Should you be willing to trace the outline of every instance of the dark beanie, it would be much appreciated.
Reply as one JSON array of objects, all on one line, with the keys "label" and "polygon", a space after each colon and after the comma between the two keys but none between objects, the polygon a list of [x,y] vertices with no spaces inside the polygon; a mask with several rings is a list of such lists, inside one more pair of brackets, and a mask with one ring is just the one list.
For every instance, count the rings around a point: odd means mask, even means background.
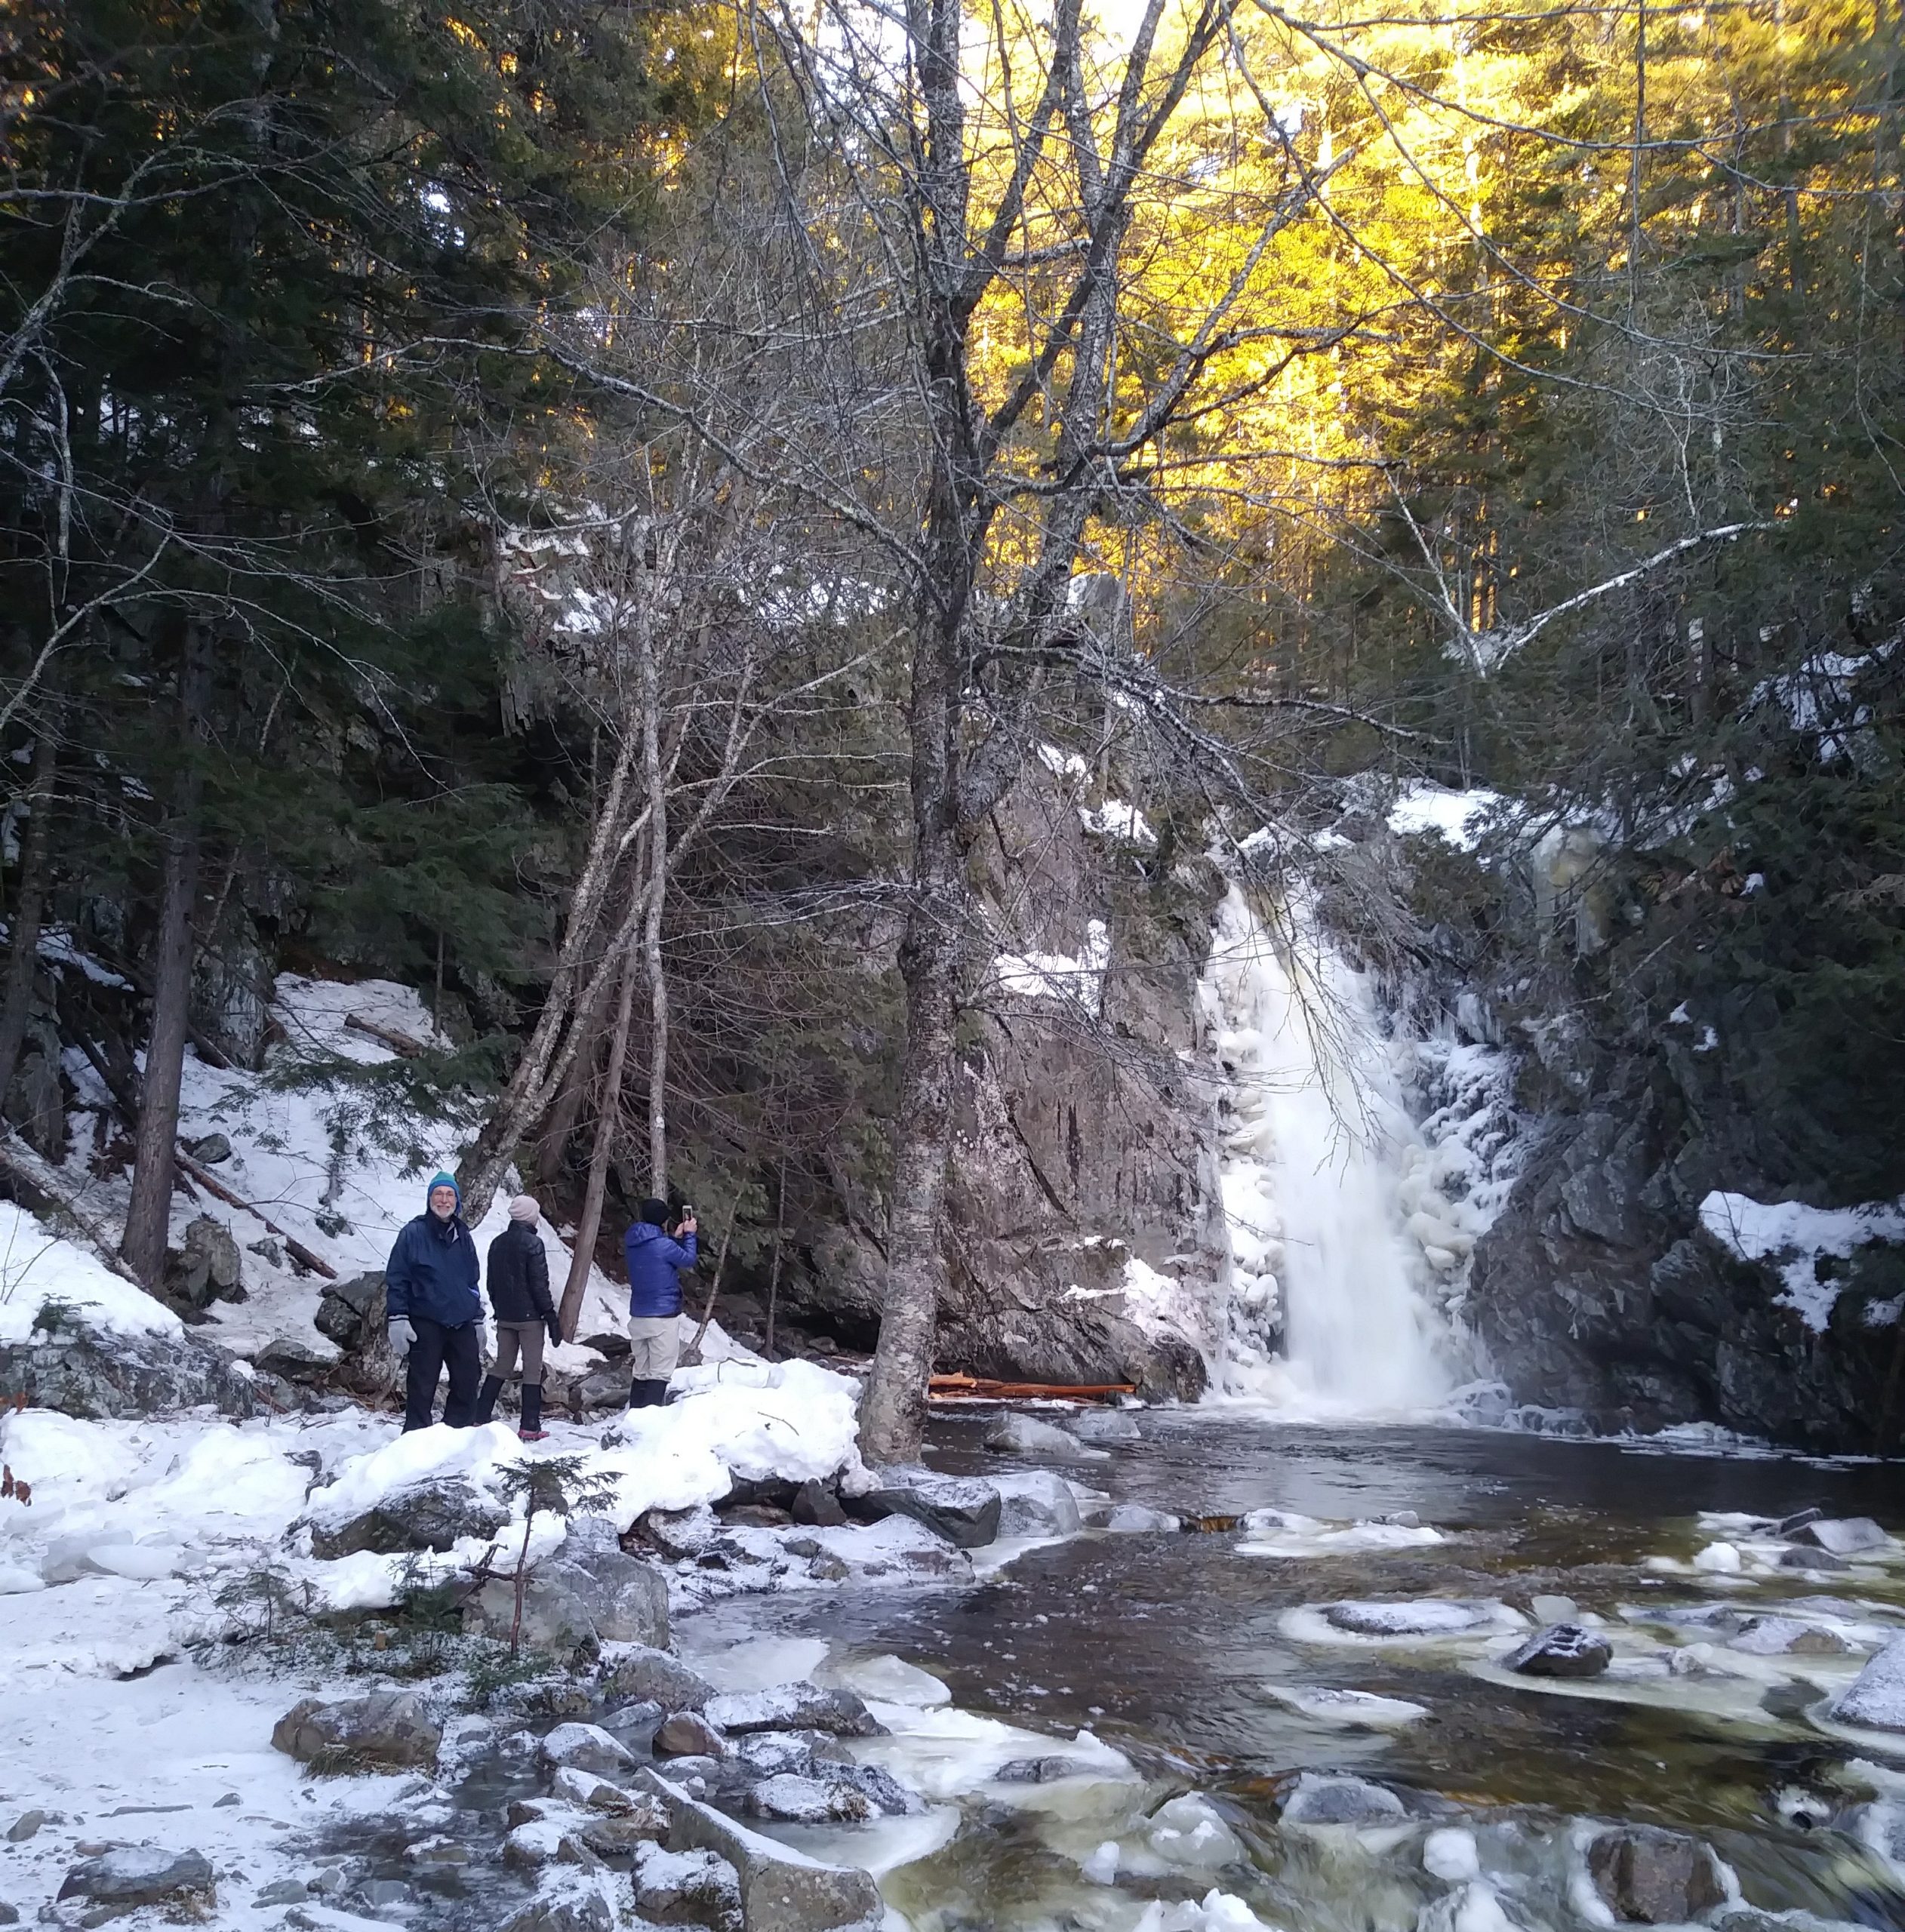
[{"label": "dark beanie", "polygon": [[658,1198],[649,1197],[642,1201],[640,1211],[641,1218],[644,1223],[658,1227],[665,1226],[668,1218],[668,1210],[666,1202]]}]

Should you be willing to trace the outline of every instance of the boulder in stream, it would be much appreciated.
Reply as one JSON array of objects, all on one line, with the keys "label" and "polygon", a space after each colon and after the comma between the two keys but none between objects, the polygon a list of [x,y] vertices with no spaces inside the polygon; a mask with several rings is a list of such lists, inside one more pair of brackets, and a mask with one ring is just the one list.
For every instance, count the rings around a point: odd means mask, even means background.
[{"label": "boulder in stream", "polygon": [[1523,1675],[1559,1678],[1590,1678],[1605,1673],[1612,1660],[1611,1647],[1605,1638],[1578,1623],[1564,1622],[1549,1625],[1527,1639],[1503,1660],[1505,1668]]},{"label": "boulder in stream", "polygon": [[380,1692],[360,1697],[328,1701],[315,1697],[303,1700],[280,1719],[271,1734],[273,1747],[322,1772],[359,1772],[372,1770],[435,1767],[442,1735],[442,1728],[419,1698],[411,1693]]},{"label": "boulder in stream", "polygon": [[664,1650],[645,1644],[629,1644],[617,1649],[602,1665],[601,1679],[603,1694],[612,1703],[654,1701],[671,1711],[699,1711],[714,1694],[713,1686],[690,1667]]},{"label": "boulder in stream", "polygon": [[1030,1415],[1014,1413],[1002,1417],[988,1429],[982,1440],[985,1448],[1001,1454],[1057,1456],[1073,1460],[1106,1460],[1106,1451],[1088,1447],[1063,1429]]},{"label": "boulder in stream", "polygon": [[1386,1788],[1353,1775],[1306,1772],[1300,1774],[1282,1801],[1282,1820],[1285,1824],[1310,1826],[1356,1826],[1393,1824],[1402,1821],[1408,1814],[1400,1798]]},{"label": "boulder in stream", "polygon": [[897,1514],[912,1518],[960,1549],[979,1548],[991,1543],[998,1536],[1002,1506],[999,1492],[989,1483],[977,1478],[946,1476],[917,1466],[888,1466],[872,1469],[873,1484],[852,1500],[855,1512],[876,1520]]},{"label": "boulder in stream", "polygon": [[69,1870],[58,1893],[58,1899],[83,1900],[92,1907],[85,1921],[92,1925],[148,1907],[162,1907],[172,1915],[203,1918],[216,1905],[216,1884],[212,1866],[203,1854],[195,1850],[177,1852],[152,1845],[116,1847],[81,1862]]},{"label": "boulder in stream", "polygon": [[1334,1628],[1356,1635],[1386,1637],[1412,1635],[1442,1637],[1479,1633],[1500,1627],[1500,1606],[1490,1603],[1432,1598],[1402,1601],[1344,1600],[1328,1604],[1324,1610],[1325,1620]]},{"label": "boulder in stream", "polygon": [[1868,1663],[1857,1679],[1831,1707],[1831,1715],[1841,1724],[1905,1733],[1905,1635],[1894,1638]]},{"label": "boulder in stream", "polygon": [[1002,1500],[999,1532],[1003,1536],[1062,1537],[1077,1534],[1082,1527],[1081,1515],[1072,1488],[1062,1477],[1048,1469],[1003,1474],[995,1481]]},{"label": "boulder in stream", "polygon": [[1821,1518],[1802,1524],[1793,1534],[1793,1541],[1820,1549],[1834,1556],[1843,1558],[1885,1546],[1888,1540],[1885,1531],[1870,1518]]},{"label": "boulder in stream", "polygon": [[1682,1924],[1725,1903],[1728,1894],[1719,1861],[1707,1845],[1671,1832],[1629,1826],[1603,1833],[1594,1840],[1587,1853],[1588,1870],[1598,1893],[1618,1919],[1630,1924]]},{"label": "boulder in stream", "polygon": [[704,1707],[703,1716],[723,1733],[737,1735],[764,1730],[807,1730],[847,1737],[884,1735],[884,1728],[868,1712],[863,1700],[853,1692],[841,1688],[824,1688],[806,1683],[790,1683],[757,1691],[725,1694],[711,1698]]}]

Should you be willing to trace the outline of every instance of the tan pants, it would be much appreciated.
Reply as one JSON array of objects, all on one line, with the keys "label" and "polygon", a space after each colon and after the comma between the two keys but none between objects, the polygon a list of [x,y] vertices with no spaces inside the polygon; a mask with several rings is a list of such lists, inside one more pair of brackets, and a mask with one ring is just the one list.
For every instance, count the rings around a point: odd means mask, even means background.
[{"label": "tan pants", "polygon": [[631,1351],[630,1374],[632,1379],[666,1381],[673,1374],[679,1354],[679,1317],[669,1316],[657,1318],[632,1318],[628,1327]]},{"label": "tan pants", "polygon": [[506,1323],[497,1322],[495,1360],[490,1373],[499,1379],[507,1380],[514,1372],[519,1349],[522,1358],[522,1381],[526,1385],[539,1386],[542,1380],[545,1328],[542,1322]]}]

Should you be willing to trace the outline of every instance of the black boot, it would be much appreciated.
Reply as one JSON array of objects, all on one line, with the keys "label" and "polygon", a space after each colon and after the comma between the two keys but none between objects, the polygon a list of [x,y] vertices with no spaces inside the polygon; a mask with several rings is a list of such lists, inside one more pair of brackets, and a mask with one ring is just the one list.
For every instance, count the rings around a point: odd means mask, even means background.
[{"label": "black boot", "polygon": [[524,1383],[522,1389],[522,1402],[519,1436],[523,1441],[537,1441],[546,1439],[546,1433],[541,1427],[541,1406],[542,1391],[540,1385]]},{"label": "black boot", "polygon": [[629,1407],[632,1409],[660,1405],[666,1384],[650,1379],[638,1378],[632,1382]]},{"label": "black boot", "polygon": [[503,1378],[492,1375],[485,1377],[481,1386],[475,1415],[476,1426],[486,1425],[492,1420],[497,1401],[505,1385]]}]

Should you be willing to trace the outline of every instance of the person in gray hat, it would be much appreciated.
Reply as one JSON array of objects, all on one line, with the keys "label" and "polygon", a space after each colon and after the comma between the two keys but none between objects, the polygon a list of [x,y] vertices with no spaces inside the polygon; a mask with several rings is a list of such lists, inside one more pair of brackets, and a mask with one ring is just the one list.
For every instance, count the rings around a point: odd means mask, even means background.
[{"label": "person in gray hat", "polygon": [[520,1357],[522,1366],[522,1407],[519,1436],[526,1441],[546,1438],[540,1423],[544,1336],[552,1347],[560,1344],[562,1337],[550,1289],[546,1254],[538,1230],[539,1204],[527,1193],[512,1199],[508,1226],[491,1244],[487,1258],[488,1289],[497,1327],[497,1352],[491,1372],[483,1381],[475,1417],[479,1426],[493,1420],[496,1401]]}]

